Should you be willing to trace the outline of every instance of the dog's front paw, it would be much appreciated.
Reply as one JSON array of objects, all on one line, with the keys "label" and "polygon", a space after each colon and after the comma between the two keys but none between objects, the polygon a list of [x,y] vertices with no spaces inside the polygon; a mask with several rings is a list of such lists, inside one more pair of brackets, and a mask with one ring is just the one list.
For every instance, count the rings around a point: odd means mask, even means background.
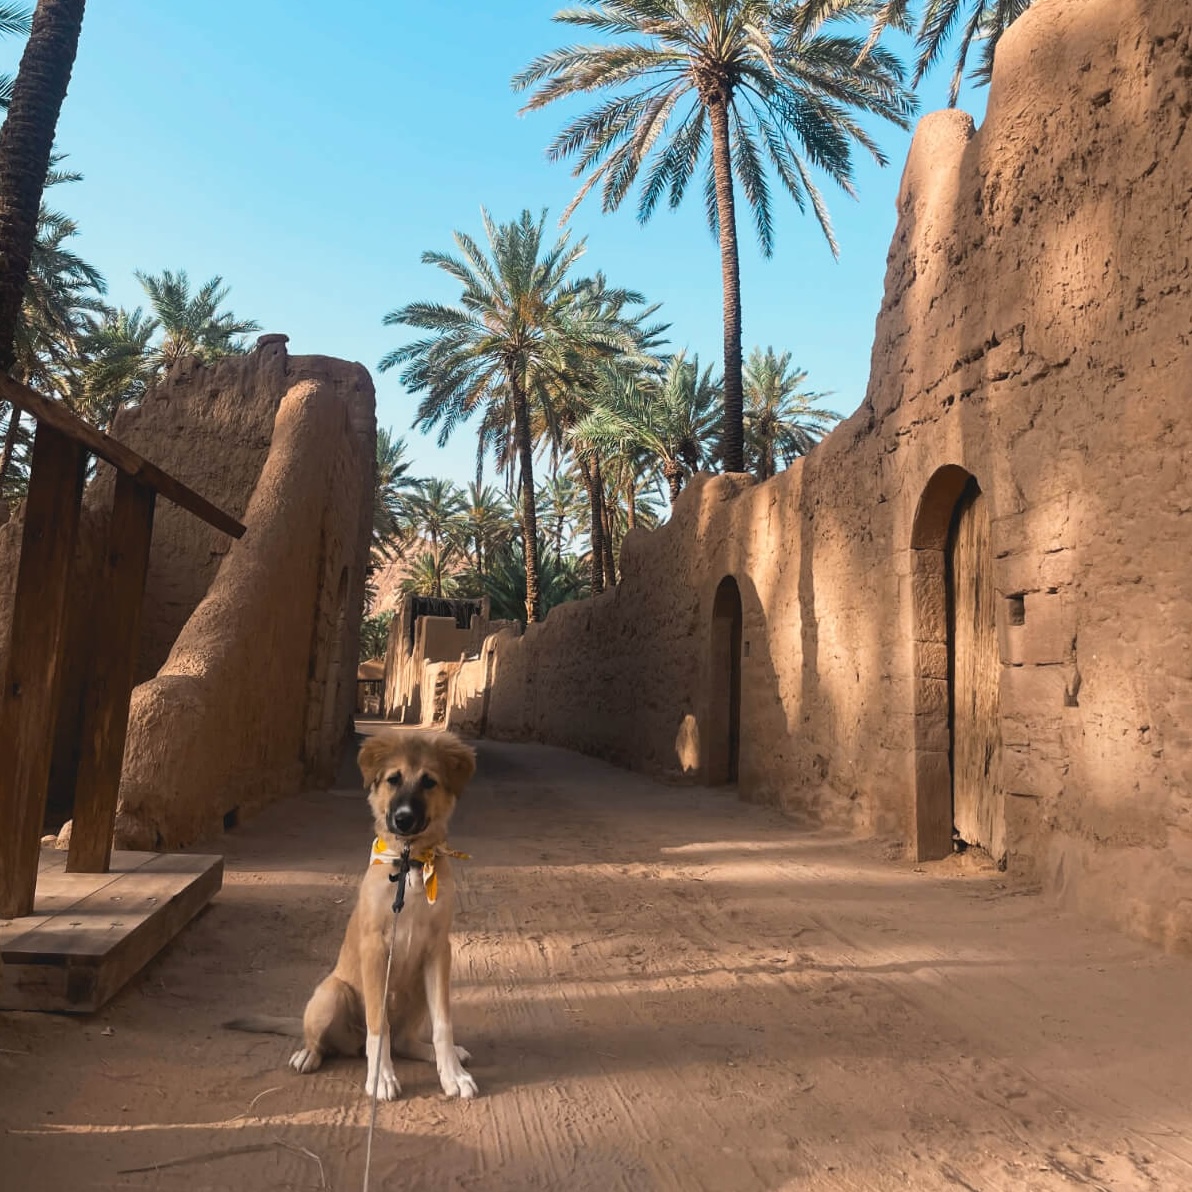
[{"label": "dog's front paw", "polygon": [[321,1066],[322,1056],[319,1051],[305,1048],[293,1052],[288,1065],[301,1074],[307,1074],[315,1071]]},{"label": "dog's front paw", "polygon": [[440,1073],[441,1085],[444,1093],[450,1097],[457,1096],[462,1099],[472,1099],[478,1095],[478,1087],[473,1077],[461,1069],[455,1073]]},{"label": "dog's front paw", "polygon": [[375,1094],[379,1101],[393,1101],[399,1099],[401,1092],[401,1086],[394,1072],[390,1071],[381,1071],[376,1079],[370,1075],[366,1080],[365,1085],[366,1092],[370,1098]]}]

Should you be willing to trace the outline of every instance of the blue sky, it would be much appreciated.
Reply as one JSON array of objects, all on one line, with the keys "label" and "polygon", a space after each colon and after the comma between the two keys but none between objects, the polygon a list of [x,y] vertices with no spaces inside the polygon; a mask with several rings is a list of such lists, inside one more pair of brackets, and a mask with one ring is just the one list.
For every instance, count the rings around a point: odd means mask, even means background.
[{"label": "blue sky", "polygon": [[[236,5],[109,0],[88,5],[77,63],[56,140],[86,180],[54,192],[54,203],[80,222],[79,251],[107,275],[110,301],[132,307],[144,301],[132,271],[185,268],[197,284],[218,272],[231,287],[229,306],[290,338],[291,352],[328,354],[364,362],[377,382],[379,422],[407,435],[416,474],[471,478],[475,443],[464,431],[444,450],[410,428],[417,400],[376,363],[406,336],[381,324],[386,311],[418,298],[457,298],[445,276],[418,260],[424,249],[449,249],[454,228],[479,235],[482,204],[500,221],[547,206],[553,223],[576,191],[568,166],[547,163],[543,150],[566,116],[560,108],[520,117],[509,77],[538,53],[577,38],[550,20],[560,0],[495,5],[469,0],[438,0],[437,4],[342,0],[334,8],[304,0],[258,0]],[[859,203],[825,185],[842,252],[835,262],[814,220],[779,199],[775,256],[762,260],[749,228],[742,226],[744,344],[789,349],[815,389],[834,393],[827,404],[847,415],[863,399],[899,180],[910,136],[885,127],[878,134],[891,163],[884,171],[864,162],[858,171]],[[674,344],[718,361],[721,342],[719,252],[704,223],[699,193],[693,193],[679,212],[661,211],[643,228],[629,206],[607,216],[589,199],[571,220],[574,236],[587,236],[585,268],[661,301]],[[947,71],[936,71],[921,91],[922,112],[943,105]],[[20,46],[9,42],[0,53],[14,67]],[[961,97],[970,111],[984,102],[979,93]]]}]

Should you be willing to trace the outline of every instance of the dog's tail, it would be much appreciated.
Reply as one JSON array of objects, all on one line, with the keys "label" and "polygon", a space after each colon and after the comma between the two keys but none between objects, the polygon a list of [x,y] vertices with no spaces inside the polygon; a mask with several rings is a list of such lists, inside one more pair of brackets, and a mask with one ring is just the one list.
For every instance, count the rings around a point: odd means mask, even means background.
[{"label": "dog's tail", "polygon": [[222,1023],[225,1028],[253,1033],[277,1034],[288,1037],[301,1038],[303,1034],[302,1018],[265,1015],[248,1015]]}]

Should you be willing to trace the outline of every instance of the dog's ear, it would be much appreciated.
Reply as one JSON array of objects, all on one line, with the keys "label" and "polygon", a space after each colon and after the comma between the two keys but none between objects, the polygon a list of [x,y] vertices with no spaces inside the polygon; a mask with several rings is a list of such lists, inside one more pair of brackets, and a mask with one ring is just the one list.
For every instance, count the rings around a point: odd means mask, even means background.
[{"label": "dog's ear", "polygon": [[447,733],[440,738],[437,747],[446,787],[453,793],[459,794],[474,774],[476,767],[476,751],[453,734]]},{"label": "dog's ear", "polygon": [[358,755],[358,763],[366,788],[371,788],[379,775],[385,760],[392,748],[392,741],[385,736],[373,736],[365,740]]}]

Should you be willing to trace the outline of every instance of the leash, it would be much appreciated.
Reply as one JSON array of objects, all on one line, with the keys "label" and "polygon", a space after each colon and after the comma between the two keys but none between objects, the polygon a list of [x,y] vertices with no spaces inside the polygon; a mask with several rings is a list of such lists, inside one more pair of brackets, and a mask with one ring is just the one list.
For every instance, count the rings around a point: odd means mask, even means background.
[{"label": "leash", "polygon": [[[390,937],[384,987],[385,1004],[384,1013],[388,1016],[388,996],[392,959],[395,944],[397,925],[397,918],[404,905],[407,880],[410,868],[410,845],[407,841],[403,848],[397,872],[389,874],[389,881],[398,884],[393,906],[393,922]],[[369,1128],[367,1137],[366,1156],[362,1192],[369,1192],[369,1187],[373,1138],[377,1113],[379,1085],[379,1053],[377,1059],[378,1068],[377,1078],[373,1085]],[[388,1029],[381,1035],[388,1046]]]}]

